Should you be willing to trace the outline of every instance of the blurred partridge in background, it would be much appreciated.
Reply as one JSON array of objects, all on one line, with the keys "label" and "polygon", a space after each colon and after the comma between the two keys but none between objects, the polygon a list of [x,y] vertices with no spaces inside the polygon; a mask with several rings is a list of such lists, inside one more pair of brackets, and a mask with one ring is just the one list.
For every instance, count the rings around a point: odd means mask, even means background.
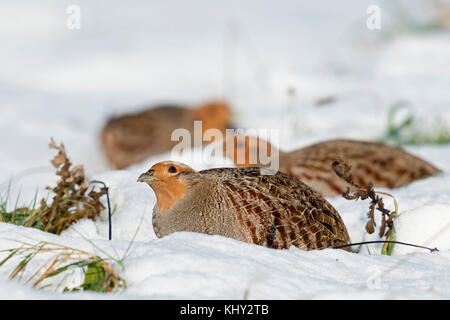
[{"label": "blurred partridge in background", "polygon": [[185,231],[224,236],[250,243],[277,249],[285,249],[293,245],[303,250],[322,249],[347,244],[350,240],[345,226],[339,214],[325,199],[299,180],[283,173],[264,174],[264,168],[216,168],[198,172],[183,164],[166,160],[154,165],[139,177],[138,181],[148,183],[155,193],[157,200],[153,213],[153,223],[155,234],[161,238],[174,232]]},{"label": "blurred partridge in background", "polygon": [[238,168],[245,167],[266,166],[256,156],[256,163],[251,159],[250,154],[258,155],[259,150],[268,151],[269,157],[274,152],[279,154],[279,170],[299,179],[323,196],[328,197],[336,196],[344,193],[349,185],[343,180],[337,176],[332,168],[333,161],[341,159],[350,164],[353,181],[362,187],[366,187],[370,181],[375,187],[396,188],[406,185],[416,180],[435,175],[441,172],[438,168],[423,160],[398,148],[383,144],[353,140],[330,140],[318,143],[290,152],[285,152],[278,150],[262,139],[250,136],[240,137],[234,136],[226,141],[224,148],[225,155],[233,160]]},{"label": "blurred partridge in background", "polygon": [[180,141],[171,141],[172,132],[176,129],[187,129],[191,134],[192,140],[194,136],[194,121],[198,120],[202,122],[202,135],[205,130],[216,128],[224,134],[226,128],[230,126],[231,113],[231,109],[225,102],[219,101],[212,101],[193,108],[188,108],[180,106],[163,105],[148,109],[137,113],[125,114],[119,117],[113,118],[108,121],[102,130],[101,135],[101,141],[103,149],[109,161],[115,169],[122,169],[146,159],[150,156],[170,151]]}]

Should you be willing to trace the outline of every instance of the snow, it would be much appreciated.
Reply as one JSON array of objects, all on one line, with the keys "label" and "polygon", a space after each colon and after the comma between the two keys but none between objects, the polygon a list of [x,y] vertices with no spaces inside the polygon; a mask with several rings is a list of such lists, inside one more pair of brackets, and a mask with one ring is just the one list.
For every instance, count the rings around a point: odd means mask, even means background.
[{"label": "snow", "polygon": [[[128,287],[116,294],[85,292],[62,294],[56,288],[61,281],[67,286],[74,286],[82,280],[80,272],[73,272],[64,279],[55,277],[47,288],[38,290],[23,281],[49,257],[44,254],[36,256],[22,280],[7,280],[15,265],[13,260],[0,267],[0,299],[244,299],[437,299],[450,299],[450,144],[405,146],[408,151],[434,163],[444,173],[395,190],[379,190],[391,193],[399,204],[399,217],[395,220],[396,240],[439,248],[437,252],[396,245],[392,256],[380,255],[380,245],[363,246],[359,254],[330,249],[311,252],[296,249],[274,250],[222,237],[180,232],[158,240],[153,232],[151,216],[156,199],[150,187],[136,181],[138,176],[156,162],[169,159],[184,162],[197,170],[217,166],[230,166],[231,162],[205,163],[201,149],[194,150],[192,157],[174,159],[170,153],[155,156],[125,170],[111,171],[101,151],[98,136],[102,124],[110,116],[164,101],[195,104],[211,98],[226,97],[232,103],[236,125],[245,128],[268,129],[281,128],[279,140],[271,143],[287,151],[324,139],[340,137],[376,139],[383,135],[389,106],[405,99],[416,116],[418,131],[429,132],[437,119],[450,127],[450,33],[446,31],[394,31],[398,16],[385,14],[386,23],[379,32],[365,28],[366,9],[373,1],[354,0],[329,8],[303,1],[280,1],[262,5],[253,1],[229,1],[225,3],[168,1],[163,3],[138,0],[133,6],[120,1],[99,2],[77,1],[81,9],[82,25],[81,30],[67,30],[66,23],[68,1],[17,1],[0,3],[0,39],[2,46],[0,53],[0,127],[2,132],[0,160],[0,195],[10,187],[10,209],[17,203],[28,205],[37,193],[38,199],[48,196],[45,186],[55,184],[56,177],[49,163],[55,152],[47,148],[50,137],[64,143],[73,164],[83,164],[90,179],[102,180],[108,185],[113,208],[112,241],[108,241],[108,219],[106,209],[97,221],[81,220],[59,236],[0,222],[0,250],[18,247],[21,240],[33,243],[47,241],[121,259],[127,251],[123,269],[115,265]],[[341,214],[353,242],[378,239],[376,235],[367,235],[364,228],[369,203],[336,197],[328,199]],[[316,108],[313,101],[328,96],[336,97],[336,104]],[[393,209],[392,199],[383,197],[388,208]],[[295,88],[296,96],[287,96],[288,88]],[[292,127],[292,118],[300,119],[297,128]],[[382,13],[389,10],[380,2]],[[0,251],[0,260],[7,254]]]}]

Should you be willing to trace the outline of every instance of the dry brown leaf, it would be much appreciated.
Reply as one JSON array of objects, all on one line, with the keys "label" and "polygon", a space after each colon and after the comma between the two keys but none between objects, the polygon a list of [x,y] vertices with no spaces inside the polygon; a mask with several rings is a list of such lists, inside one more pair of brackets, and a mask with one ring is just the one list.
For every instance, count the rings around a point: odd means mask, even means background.
[{"label": "dry brown leaf", "polygon": [[51,139],[51,140],[49,144],[49,148],[55,149],[59,149],[58,148],[52,136]]},{"label": "dry brown leaf", "polygon": [[66,158],[64,154],[60,153],[54,157],[51,161],[51,162],[55,168],[58,168],[61,164],[65,163]]}]

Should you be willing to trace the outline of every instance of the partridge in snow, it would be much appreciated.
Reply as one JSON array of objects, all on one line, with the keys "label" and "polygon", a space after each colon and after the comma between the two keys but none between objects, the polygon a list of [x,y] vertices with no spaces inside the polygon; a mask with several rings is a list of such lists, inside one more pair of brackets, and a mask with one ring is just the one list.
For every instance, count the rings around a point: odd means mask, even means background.
[{"label": "partridge in snow", "polygon": [[153,212],[153,226],[157,237],[163,237],[175,232],[185,231],[224,236],[246,242],[277,249],[286,249],[292,245],[305,250],[332,248],[349,243],[350,239],[343,221],[338,213],[329,202],[306,185],[295,178],[280,172],[267,173],[265,168],[219,168],[197,171],[183,164],[171,161],[156,163],[146,172],[139,176],[138,181],[147,183],[155,192],[157,199]]},{"label": "partridge in snow", "polygon": [[289,152],[284,152],[276,149],[267,142],[260,138],[249,136],[241,137],[235,136],[225,141],[224,150],[227,157],[234,161],[237,167],[255,167],[264,166],[258,155],[260,151],[267,152],[269,159],[272,155],[271,152],[275,151],[274,157],[278,151],[279,170],[299,179],[323,196],[328,197],[336,196],[345,192],[349,186],[346,182],[337,176],[332,167],[333,161],[341,159],[351,165],[352,180],[361,187],[365,187],[371,182],[374,187],[397,188],[406,185],[416,180],[435,175],[441,172],[438,168],[423,160],[398,148],[383,144],[353,140],[330,140],[318,143]]},{"label": "partridge in snow", "polygon": [[187,129],[194,138],[194,120],[202,121],[202,134],[208,129],[218,129],[223,133],[228,126],[231,116],[231,111],[226,103],[219,101],[214,101],[192,108],[188,108],[177,106],[164,105],[145,110],[141,112],[123,115],[109,120],[102,130],[101,135],[101,140],[104,151],[108,159],[115,169],[122,169],[144,160],[150,156],[170,151],[180,141],[171,141],[172,132],[176,129]]}]

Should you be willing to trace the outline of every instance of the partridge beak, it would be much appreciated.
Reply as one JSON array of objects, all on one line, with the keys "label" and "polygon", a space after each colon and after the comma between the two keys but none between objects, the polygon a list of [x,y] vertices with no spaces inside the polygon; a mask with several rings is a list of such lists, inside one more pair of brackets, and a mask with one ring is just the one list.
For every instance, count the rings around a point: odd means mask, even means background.
[{"label": "partridge beak", "polygon": [[160,180],[160,179],[154,176],[153,177],[154,171],[155,170],[150,170],[140,175],[137,181],[138,182],[148,182]]}]

